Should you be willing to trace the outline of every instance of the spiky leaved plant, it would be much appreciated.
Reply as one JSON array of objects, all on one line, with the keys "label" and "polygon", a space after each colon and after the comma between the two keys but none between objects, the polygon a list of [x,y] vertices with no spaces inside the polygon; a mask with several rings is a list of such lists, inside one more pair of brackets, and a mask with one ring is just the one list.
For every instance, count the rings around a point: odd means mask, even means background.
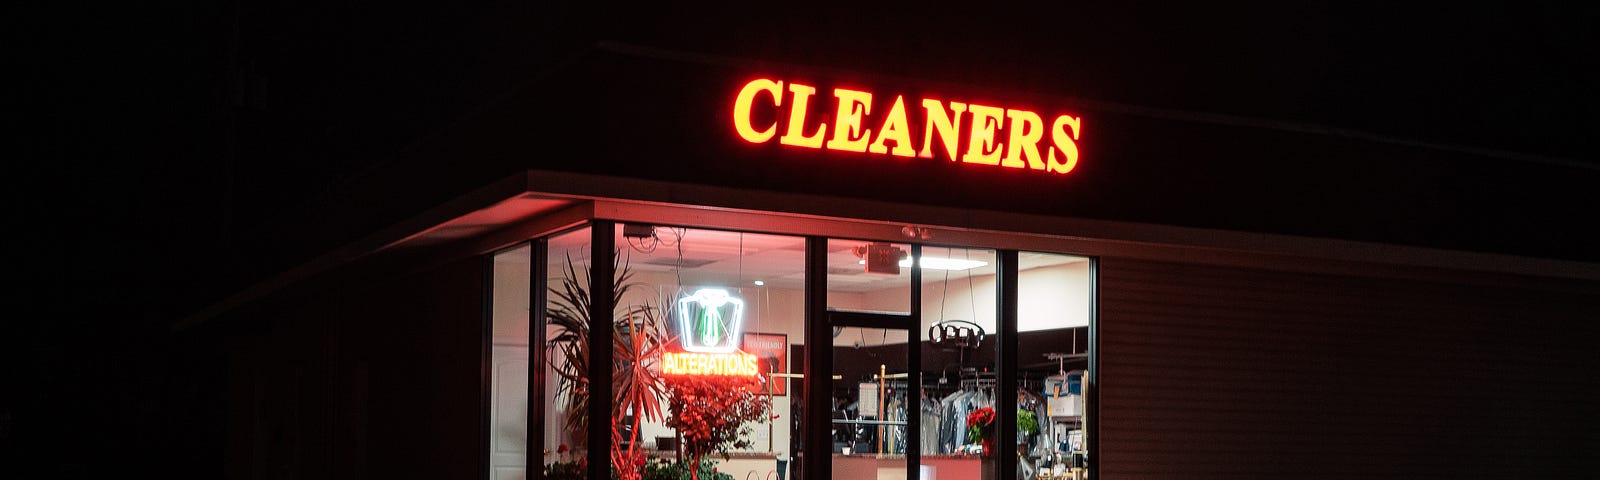
[{"label": "spiky leaved plant", "polygon": [[[556,396],[562,399],[568,415],[564,427],[577,446],[586,447],[589,397],[589,368],[590,308],[593,303],[588,286],[589,265],[582,265],[583,275],[579,276],[579,265],[568,252],[561,282],[550,287],[552,297],[546,308],[546,321],[556,329],[548,339],[547,362],[559,378]],[[633,402],[628,396],[655,395],[659,398],[661,390],[659,374],[649,368],[654,363],[639,360],[659,355],[658,346],[663,344],[662,331],[651,306],[623,306],[622,300],[627,293],[643,285],[632,281],[633,273],[621,257],[620,250],[612,254],[614,277],[611,305],[616,306],[612,326],[614,330],[613,352],[614,356],[612,418],[619,419],[617,413]],[[659,407],[655,407],[654,412],[659,416]]]},{"label": "spiky leaved plant", "polygon": [[[614,353],[616,369],[613,377],[612,430],[612,464],[621,480],[638,480],[643,474],[647,456],[639,440],[641,420],[662,421],[661,402],[665,395],[665,388],[659,365],[662,349],[674,339],[663,335],[656,308],[646,305],[628,309],[636,314],[622,320],[622,327],[616,331]],[[623,422],[631,422],[626,435],[622,430]],[[621,448],[625,441],[628,448]]]}]

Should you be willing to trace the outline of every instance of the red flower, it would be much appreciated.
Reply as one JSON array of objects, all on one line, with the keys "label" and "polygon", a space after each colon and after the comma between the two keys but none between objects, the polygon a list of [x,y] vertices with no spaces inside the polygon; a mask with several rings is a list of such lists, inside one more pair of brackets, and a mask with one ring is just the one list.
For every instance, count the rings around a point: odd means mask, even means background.
[{"label": "red flower", "polygon": [[569,447],[565,444],[560,444],[557,450],[558,455],[559,454],[564,454],[568,452],[569,451]]},{"label": "red flower", "polygon": [[995,418],[995,414],[992,407],[983,407],[968,414],[966,422],[970,425],[982,425],[986,426],[992,424]]},{"label": "red flower", "polygon": [[994,409],[991,407],[983,407],[968,414],[966,418],[967,426],[967,437],[970,441],[977,442],[987,440],[990,436],[993,423],[995,419]]}]

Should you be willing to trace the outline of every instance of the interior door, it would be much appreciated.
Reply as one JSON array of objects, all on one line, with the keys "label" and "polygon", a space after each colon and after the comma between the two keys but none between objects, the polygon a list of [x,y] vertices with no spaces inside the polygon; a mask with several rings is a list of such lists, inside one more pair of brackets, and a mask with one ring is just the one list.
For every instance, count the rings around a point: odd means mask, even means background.
[{"label": "interior door", "polygon": [[527,399],[529,371],[528,346],[497,344],[492,347],[492,373],[494,377],[491,408],[491,453],[490,458],[491,480],[520,480],[526,478],[526,438],[528,407]]},{"label": "interior door", "polygon": [[835,323],[834,369],[833,394],[835,407],[831,417],[833,437],[833,479],[909,479],[909,452],[916,452],[910,432],[920,426],[920,416],[907,414],[916,411],[909,405],[917,391],[908,380],[911,367],[908,347],[916,347],[906,341],[912,333],[909,329],[850,326]]}]

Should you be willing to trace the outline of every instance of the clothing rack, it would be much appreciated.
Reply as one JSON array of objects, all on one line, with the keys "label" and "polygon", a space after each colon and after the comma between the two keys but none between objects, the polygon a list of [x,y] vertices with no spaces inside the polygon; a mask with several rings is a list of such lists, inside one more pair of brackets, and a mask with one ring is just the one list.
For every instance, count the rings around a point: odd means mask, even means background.
[{"label": "clothing rack", "polygon": [[992,389],[998,384],[997,372],[972,372],[970,373],[962,373],[959,383],[960,388],[965,389],[981,389],[985,388]]},{"label": "clothing rack", "polygon": [[1034,378],[1029,378],[1030,376],[1028,372],[1020,372],[1019,378],[1017,384],[1019,388],[1030,391],[1038,391],[1042,389],[1043,384],[1042,379]]},{"label": "clothing rack", "polygon": [[[998,384],[998,377],[996,372],[967,372],[963,374],[956,384],[944,383],[938,383],[938,377],[923,376],[922,388],[926,389],[941,390],[954,389],[995,388]],[[1029,378],[1033,376],[1026,372],[1022,372],[1017,381],[1017,386],[1023,389],[1034,391],[1042,389],[1043,385],[1043,378]]]}]

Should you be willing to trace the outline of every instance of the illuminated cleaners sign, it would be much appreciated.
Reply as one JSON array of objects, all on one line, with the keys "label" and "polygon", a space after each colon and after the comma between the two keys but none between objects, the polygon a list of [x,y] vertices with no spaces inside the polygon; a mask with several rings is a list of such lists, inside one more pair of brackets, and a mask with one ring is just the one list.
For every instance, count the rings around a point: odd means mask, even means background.
[{"label": "illuminated cleaners sign", "polygon": [[[873,117],[874,95],[869,92],[834,87],[831,105],[835,110],[831,125],[812,113],[817,88],[803,84],[760,78],[745,84],[735,98],[732,117],[735,131],[744,140],[757,144],[777,139],[780,144],[801,147],[918,158],[943,158],[951,161],[1064,174],[1073,171],[1078,161],[1081,118],[1063,114],[1046,121],[1037,112],[927,98],[908,106],[904,95],[895,95],[886,113]],[[779,121],[787,110],[787,128],[779,135]],[[757,124],[756,117],[772,119]],[[775,116],[755,109],[770,110]]]},{"label": "illuminated cleaners sign", "polygon": [[753,376],[759,375],[758,360],[756,356],[738,350],[741,336],[744,307],[743,301],[720,289],[702,289],[677,300],[677,319],[680,344],[684,352],[664,352],[662,356],[662,373],[669,375],[698,375]]}]

